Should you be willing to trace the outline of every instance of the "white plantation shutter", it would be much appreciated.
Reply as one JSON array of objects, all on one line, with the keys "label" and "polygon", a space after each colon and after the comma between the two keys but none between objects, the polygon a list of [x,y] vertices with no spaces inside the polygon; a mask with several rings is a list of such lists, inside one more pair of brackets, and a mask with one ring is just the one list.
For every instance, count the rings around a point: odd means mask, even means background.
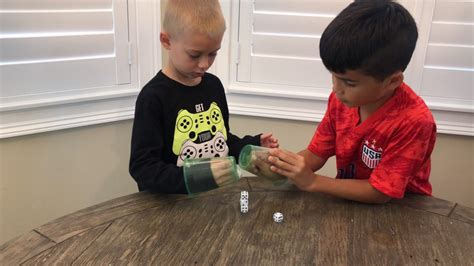
[{"label": "white plantation shutter", "polygon": [[474,106],[474,1],[441,0],[436,0],[426,53],[419,93],[428,101],[440,103],[451,103],[459,105]]},{"label": "white plantation shutter", "polygon": [[330,77],[319,56],[319,39],[325,28],[340,11],[352,1],[347,0],[327,1],[298,1],[276,0],[256,0],[253,2],[243,1],[241,5],[241,12],[246,12],[252,22],[241,20],[240,42],[241,46],[241,62],[238,66],[238,81],[295,86],[300,87],[307,87],[313,90],[330,91]]},{"label": "white plantation shutter", "polygon": [[1,49],[0,60],[2,104],[16,102],[20,98],[28,99],[45,97],[49,95],[74,93],[75,90],[94,89],[113,85],[130,83],[130,68],[128,60],[128,40],[127,7],[125,1],[100,0],[65,0],[61,1],[55,0],[2,0],[0,6],[0,43]]},{"label": "white plantation shutter", "polygon": [[0,0],[0,138],[4,138],[133,118],[136,97],[139,91],[161,67],[161,54],[159,41],[160,1],[120,0]]},{"label": "white plantation shutter", "polygon": [[[250,115],[311,121],[320,121],[324,114],[327,100],[332,86],[329,73],[323,65],[319,55],[319,41],[323,31],[333,18],[352,1],[348,0],[293,0],[243,0],[233,1],[231,5],[222,4],[228,20],[232,22],[227,43],[231,51],[229,59],[218,58],[218,74],[226,81],[230,111],[235,114]],[[474,135],[474,17],[474,0],[399,0],[413,15],[418,25],[420,37],[412,61],[405,72],[406,81],[417,93],[423,97],[433,112],[437,123],[439,132],[466,135]]]}]

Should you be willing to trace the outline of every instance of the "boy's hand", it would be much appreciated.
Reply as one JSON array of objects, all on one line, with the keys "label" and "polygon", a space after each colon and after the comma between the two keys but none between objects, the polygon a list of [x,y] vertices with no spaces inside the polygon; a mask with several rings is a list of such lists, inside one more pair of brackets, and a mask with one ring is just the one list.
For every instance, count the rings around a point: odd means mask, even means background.
[{"label": "boy's hand", "polygon": [[313,171],[311,169],[306,163],[304,157],[298,154],[292,153],[292,152],[280,149],[273,149],[270,151],[270,155],[268,159],[272,164],[270,168],[272,171],[285,176],[295,185],[302,190],[311,191],[315,180],[315,176]]},{"label": "boy's hand", "polygon": [[279,146],[278,139],[274,137],[273,137],[272,133],[263,133],[260,137],[260,146],[261,146],[269,148],[278,148]]},{"label": "boy's hand", "polygon": [[224,160],[211,160],[210,162],[210,166],[214,180],[219,187],[229,184],[235,181],[235,177],[233,175],[233,168],[232,164],[228,161]]}]

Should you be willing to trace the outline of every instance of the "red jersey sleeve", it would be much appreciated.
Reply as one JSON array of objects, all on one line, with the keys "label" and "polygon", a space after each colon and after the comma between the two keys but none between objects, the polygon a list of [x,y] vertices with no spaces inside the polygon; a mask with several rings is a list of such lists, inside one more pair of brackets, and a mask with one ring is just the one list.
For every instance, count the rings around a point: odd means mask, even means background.
[{"label": "red jersey sleeve", "polygon": [[427,168],[429,170],[431,152],[433,148],[436,136],[436,125],[429,121],[407,121],[405,126],[401,127],[390,141],[390,143],[385,149],[380,162],[371,174],[368,181],[377,190],[393,198],[402,198],[406,190],[408,183],[417,177],[417,180],[424,176],[428,177],[429,173],[425,173]]},{"label": "red jersey sleeve", "polygon": [[308,146],[308,150],[314,154],[324,159],[327,159],[335,154],[335,145],[336,133],[332,121],[331,112],[331,108],[334,104],[334,93],[331,93],[328,102],[328,106],[326,112],[313,137],[309,145]]}]

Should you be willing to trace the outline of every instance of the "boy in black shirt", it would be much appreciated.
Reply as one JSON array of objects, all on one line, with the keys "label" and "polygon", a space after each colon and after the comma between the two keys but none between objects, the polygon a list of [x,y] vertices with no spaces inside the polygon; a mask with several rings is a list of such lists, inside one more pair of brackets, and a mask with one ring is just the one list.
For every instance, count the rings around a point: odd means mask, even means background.
[{"label": "boy in black shirt", "polygon": [[269,133],[240,138],[230,133],[228,108],[223,86],[217,77],[206,72],[212,64],[220,47],[225,28],[225,23],[218,0],[170,0],[166,9],[160,40],[164,48],[168,50],[169,56],[167,64],[142,90],[137,98],[132,136],[131,156],[129,169],[130,173],[137,183],[140,191],[147,190],[162,193],[186,193],[182,166],[184,159],[233,156],[237,157],[243,146],[247,144],[259,145],[267,147],[278,147],[278,141]]}]

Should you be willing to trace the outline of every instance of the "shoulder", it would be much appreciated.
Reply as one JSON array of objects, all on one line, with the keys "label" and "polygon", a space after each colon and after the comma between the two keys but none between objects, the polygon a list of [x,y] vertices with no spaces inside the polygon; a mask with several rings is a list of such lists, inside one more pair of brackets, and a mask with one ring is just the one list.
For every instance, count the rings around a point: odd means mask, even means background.
[{"label": "shoulder", "polygon": [[398,100],[399,109],[400,117],[404,120],[410,123],[414,123],[415,122],[425,124],[435,124],[434,119],[430,109],[428,107],[422,98],[418,95],[406,84],[402,84],[402,85],[399,89],[401,94]]},{"label": "shoulder", "polygon": [[203,77],[204,80],[209,82],[213,82],[217,83],[222,84],[219,78],[213,74],[208,72],[206,72]]},{"label": "shoulder", "polygon": [[163,97],[165,97],[168,92],[173,90],[168,89],[173,86],[173,84],[160,71],[142,88],[138,96],[137,101],[155,101]]},{"label": "shoulder", "polygon": [[208,73],[206,72],[203,77],[203,83],[210,87],[217,88],[223,91],[224,89],[223,85],[221,81],[218,77],[211,73]]},{"label": "shoulder", "polygon": [[436,124],[431,111],[425,103],[423,99],[414,92],[405,83],[399,88],[400,90],[397,96],[394,100],[394,105],[392,109],[385,117],[385,123],[391,124],[391,127],[396,135],[407,135],[420,134],[425,136],[430,135],[436,132]]}]

